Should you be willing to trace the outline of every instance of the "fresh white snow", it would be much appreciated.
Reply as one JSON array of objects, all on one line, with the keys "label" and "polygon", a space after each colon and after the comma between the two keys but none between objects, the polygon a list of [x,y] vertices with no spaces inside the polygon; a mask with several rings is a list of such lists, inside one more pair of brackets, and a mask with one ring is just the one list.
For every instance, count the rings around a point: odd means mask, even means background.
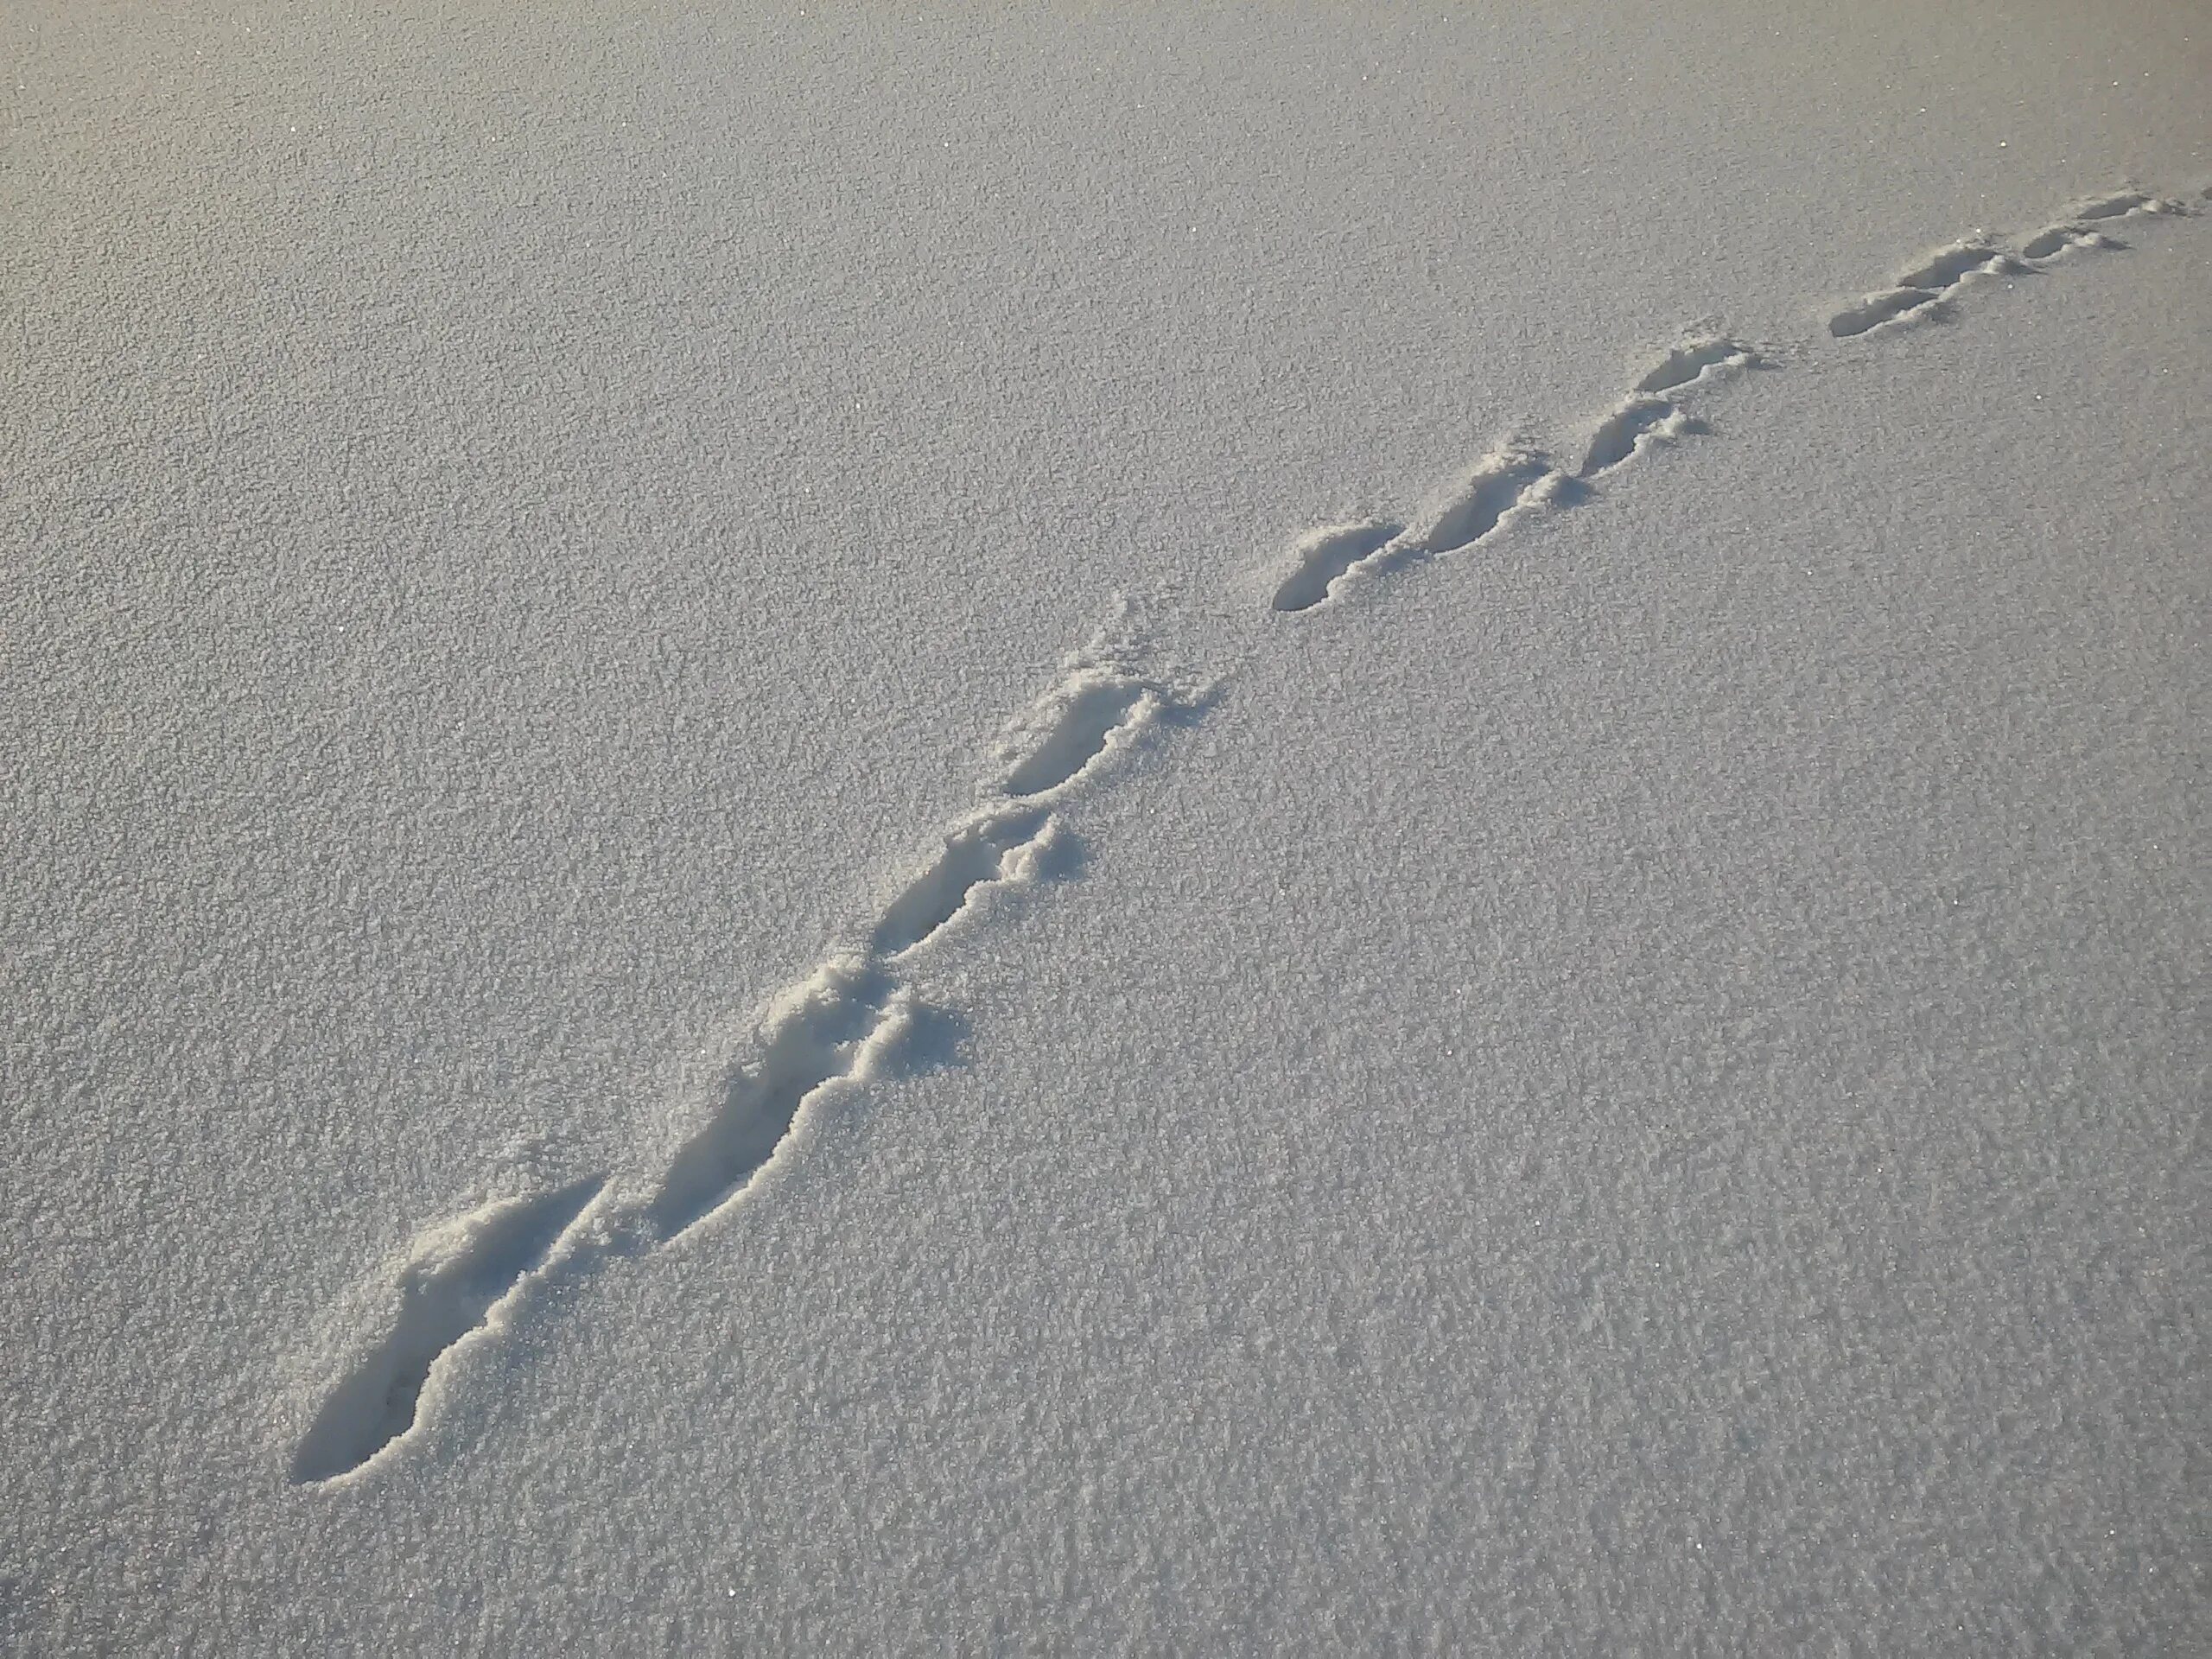
[{"label": "fresh white snow", "polygon": [[62,6],[0,14],[0,725],[7,1205],[0,1234],[0,1647],[10,1651],[2196,1651],[2212,1643],[2203,1553],[2207,850],[2203,831],[2212,20],[2151,4],[1153,8]]}]

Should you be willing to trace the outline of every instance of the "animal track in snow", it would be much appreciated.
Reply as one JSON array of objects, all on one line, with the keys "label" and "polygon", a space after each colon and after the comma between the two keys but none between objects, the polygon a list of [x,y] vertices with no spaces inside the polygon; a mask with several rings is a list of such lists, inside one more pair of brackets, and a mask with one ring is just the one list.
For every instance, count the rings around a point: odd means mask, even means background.
[{"label": "animal track in snow", "polygon": [[884,958],[895,958],[931,938],[963,911],[971,893],[981,885],[1019,879],[1052,837],[1057,822],[1039,809],[990,810],[945,836],[941,854],[887,908],[871,938],[871,952]]},{"label": "animal track in snow", "polygon": [[2057,225],[2039,232],[2024,243],[2020,253],[2030,261],[2044,261],[2068,251],[2080,249],[2113,251],[2123,249],[2126,245],[2105,233],[2074,225]]},{"label": "animal track in snow", "polygon": [[1484,458],[1427,513],[1421,525],[1404,538],[1403,546],[1410,552],[1437,556],[1462,550],[1487,537],[1513,510],[1541,501],[1557,471],[1540,452],[1508,448]]},{"label": "animal track in snow", "polygon": [[1665,359],[1636,383],[1635,391],[1646,394],[1663,393],[1726,375],[1747,366],[1758,366],[1760,360],[1751,349],[1730,339],[1711,339],[1695,341],[1670,352]]},{"label": "animal track in snow", "polygon": [[1325,527],[1303,536],[1293,547],[1294,569],[1279,586],[1270,605],[1276,612],[1293,613],[1309,609],[1328,598],[1342,581],[1357,572],[1384,570],[1417,559],[1463,550],[1488,536],[1514,509],[1542,501],[1559,475],[1545,457],[1531,450],[1507,449],[1487,457],[1433,504],[1411,531],[1378,519]]},{"label": "animal track in snow", "polygon": [[1664,398],[1643,396],[1633,397],[1600,424],[1576,476],[1587,480],[1621,465],[1643,448],[1706,429],[1696,419]]},{"label": "animal track in snow", "polygon": [[1614,470],[1651,446],[1710,429],[1678,403],[1660,395],[1717,381],[1762,361],[1755,352],[1732,340],[1707,338],[1679,346],[1637,381],[1635,391],[1595,429],[1583,462],[1571,479],[1539,450],[1511,445],[1491,453],[1440,494],[1408,529],[1381,518],[1321,526],[1303,535],[1290,549],[1292,569],[1274,591],[1270,607],[1280,613],[1306,611],[1332,598],[1348,577],[1464,550],[1497,533],[1517,512],[1582,499],[1589,480]]},{"label": "animal track in snow", "polygon": [[386,1336],[351,1369],[330,1392],[296,1450],[292,1472],[296,1483],[321,1483],[353,1471],[406,1436],[417,1421],[426,1382],[456,1344],[494,1319],[598,1194],[603,1180],[596,1176],[540,1197],[496,1203],[431,1230],[419,1240],[398,1276],[397,1307]]},{"label": "animal track in snow", "polygon": [[[584,1273],[614,1254],[641,1255],[685,1236],[741,1200],[823,1090],[881,1074],[925,1011],[901,975],[912,957],[969,909],[978,889],[1040,880],[1061,833],[1057,808],[1161,717],[1199,706],[1194,689],[1140,674],[1104,639],[1069,660],[1059,682],[1015,727],[991,801],[942,836],[938,850],[877,916],[864,950],[839,953],[771,1001],[753,1031],[747,1058],[728,1069],[708,1119],[681,1141],[642,1197],[591,1204],[605,1183],[597,1177],[537,1198],[493,1205],[424,1236],[400,1274],[398,1308],[386,1338],[333,1387],[296,1450],[294,1480],[315,1484],[356,1471],[404,1440],[418,1420],[424,1386],[444,1355],[466,1336],[496,1323],[507,1300],[558,1251],[564,1272]],[[576,1225],[588,1208],[597,1217],[588,1235]]]},{"label": "animal track in snow", "polygon": [[2103,197],[2093,199],[2073,208],[2069,216],[2075,219],[2094,221],[2125,217],[2139,213],[2160,213],[2177,211],[2179,204],[2156,198],[2139,191],[2127,190]]},{"label": "animal track in snow", "polygon": [[2077,204],[2059,219],[2029,238],[2019,250],[2024,258],[2041,261],[2075,249],[2122,251],[2127,245],[2095,226],[2115,220],[2141,216],[2177,216],[2190,212],[2180,201],[2154,197],[2142,192],[2131,190],[2088,200]]},{"label": "animal track in snow", "polygon": [[1837,313],[1829,321],[1829,332],[1834,338],[1851,338],[1903,318],[1928,312],[1949,292],[1974,276],[2018,272],[2021,268],[2015,257],[1986,240],[1976,237],[1937,251],[1898,278],[1896,284]]},{"label": "animal track in snow", "polygon": [[1093,651],[1071,661],[1061,682],[1019,726],[1021,752],[1007,769],[997,801],[944,836],[938,855],[885,908],[871,931],[866,955],[835,957],[772,1004],[755,1036],[759,1056],[728,1077],[721,1107],[677,1151],[645,1212],[646,1230],[655,1241],[672,1241],[739,1197],[782,1144],[808,1100],[827,1084],[872,1076],[914,1015],[913,998],[898,980],[898,965],[963,913],[977,887],[1034,880],[1059,830],[1057,817],[1038,801],[1072,787],[1115,747],[1129,742],[1168,705],[1167,690]]},{"label": "animal track in snow", "polygon": [[[1058,811],[1156,722],[1201,709],[1210,693],[1135,671],[1126,651],[1098,642],[1070,659],[1058,683],[1018,725],[985,804],[948,830],[867,930],[865,948],[837,953],[769,1002],[753,1031],[745,1058],[722,1075],[716,1105],[634,1197],[597,1175],[532,1198],[496,1202],[423,1234],[401,1267],[383,1337],[335,1381],[296,1446],[290,1473],[299,1484],[327,1484],[368,1467],[417,1430],[440,1370],[459,1346],[502,1332],[530,1284],[553,1273],[583,1273],[616,1255],[648,1255],[740,1204],[824,1090],[881,1075],[927,1013],[905,978],[923,951],[971,911],[982,889],[1024,886],[1045,879],[1062,834]],[[1473,467],[1408,527],[1382,518],[1325,525],[1300,537],[1271,605],[1277,613],[1305,612],[1333,598],[1353,575],[1460,551],[1502,533],[1519,512],[1576,501],[1653,446],[1708,429],[1674,397],[1762,362],[1736,341],[1707,338],[1674,348],[1592,431],[1582,462],[1571,478],[1535,448],[1503,448]],[[1886,289],[1831,318],[1829,334],[1844,339],[1923,312],[1978,275],[2026,271],[2075,250],[2124,246],[2098,227],[2139,215],[2196,213],[2200,209],[2129,190],[2085,201],[2012,253],[1980,236],[1936,251]]]},{"label": "animal track in snow", "polygon": [[902,1025],[910,1001],[887,975],[864,961],[841,957],[778,999],[760,1027],[758,1058],[739,1067],[725,1082],[723,1103],[703,1126],[679,1147],[645,1213],[650,1236],[658,1243],[674,1239],[738,1196],[786,1138],[806,1098],[830,1081],[868,1076]]},{"label": "animal track in snow", "polygon": [[1038,740],[1030,753],[1014,765],[1003,784],[1007,795],[1027,798],[1047,795],[1078,776],[1105,751],[1115,734],[1135,719],[1140,723],[1150,717],[1141,706],[1158,697],[1154,689],[1116,667],[1094,665],[1078,669],[1051,696],[1029,724]]},{"label": "animal track in snow", "polygon": [[1677,348],[1637,381],[1634,392],[1596,429],[1576,477],[1586,481],[1619,467],[1648,448],[1711,431],[1705,423],[1662,394],[1719,382],[1745,369],[1766,366],[1763,359],[1751,348],[1734,340],[1718,338],[1698,340]]},{"label": "animal track in snow", "polygon": [[2126,245],[2096,226],[2138,216],[2173,216],[2190,212],[2183,203],[2130,189],[2083,200],[2053,223],[2026,238],[2016,251],[2009,251],[1981,233],[1939,251],[1899,277],[1893,287],[1869,296],[1831,317],[1828,332],[1834,338],[1852,338],[1896,321],[1935,315],[1940,302],[1975,276],[2028,275],[2044,262],[2076,250],[2118,251]]},{"label": "animal track in snow", "polygon": [[1291,550],[1294,569],[1278,588],[1271,602],[1277,612],[1293,613],[1307,609],[1322,601],[1336,582],[1402,534],[1402,525],[1373,518],[1320,527],[1300,537]]},{"label": "animal track in snow", "polygon": [[1965,241],[1932,254],[1923,264],[1899,278],[1900,287],[1937,294],[1958,284],[1972,275],[2001,273],[2012,267],[2008,255],[1978,238]]}]

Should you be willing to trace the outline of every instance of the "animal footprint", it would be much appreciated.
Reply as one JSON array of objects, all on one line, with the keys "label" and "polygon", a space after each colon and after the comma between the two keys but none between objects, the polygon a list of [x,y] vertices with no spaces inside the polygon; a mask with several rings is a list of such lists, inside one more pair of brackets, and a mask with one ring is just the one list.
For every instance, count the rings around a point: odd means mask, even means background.
[{"label": "animal footprint", "polygon": [[1635,391],[1644,394],[1663,393],[1727,374],[1748,366],[1758,366],[1761,361],[1754,351],[1732,340],[1715,339],[1694,342],[1671,351],[1664,360],[1637,382]]},{"label": "animal footprint", "polygon": [[783,1143],[807,1098],[832,1080],[868,1077],[900,1024],[906,1001],[893,982],[873,964],[845,957],[827,964],[772,1004],[757,1033],[758,1056],[728,1077],[722,1103],[706,1123],[679,1147],[645,1214],[649,1233],[658,1242],[672,1241],[739,1197]]},{"label": "animal footprint", "polygon": [[1620,466],[1643,448],[1705,429],[1701,423],[1666,399],[1649,397],[1633,397],[1599,425],[1577,476],[1586,480]]},{"label": "animal footprint", "polygon": [[1646,448],[1711,430],[1708,426],[1662,393],[1683,391],[1723,379],[1749,367],[1765,366],[1755,351],[1731,339],[1711,339],[1678,347],[1638,381],[1632,394],[1598,427],[1576,478],[1586,481],[1620,466]]},{"label": "animal footprint", "polygon": [[2120,218],[2137,213],[2167,213],[2179,211],[2180,204],[2153,197],[2139,191],[2127,190],[2088,200],[2075,207],[2069,216],[2075,219],[2093,221]]},{"label": "animal footprint", "polygon": [[2076,250],[2119,251],[2126,245],[2103,232],[2069,224],[2051,226],[2025,241],[2021,251],[2024,258],[2043,261],[2066,251]]},{"label": "animal footprint", "polygon": [[1894,287],[1869,296],[1831,317],[1828,332],[1834,338],[1852,338],[1892,321],[1929,312],[1947,294],[1973,276],[2018,271],[2021,268],[2013,257],[1981,238],[1973,238],[1940,251],[1900,277]]},{"label": "animal footprint", "polygon": [[1462,550],[1485,538],[1516,508],[1539,504],[1559,474],[1539,452],[1510,448],[1485,458],[1440,501],[1422,524],[1406,538],[1408,550],[1437,557]]},{"label": "animal footprint", "polygon": [[1344,578],[1359,571],[1380,571],[1398,563],[1462,551],[1497,532],[1515,512],[1545,504],[1580,499],[1588,481],[1617,467],[1649,447],[1710,429],[1661,392],[1688,389],[1761,364],[1758,353],[1736,340],[1717,338],[1698,340],[1675,348],[1637,381],[1635,391],[1598,426],[1580,467],[1571,480],[1539,450],[1511,447],[1492,453],[1443,493],[1410,531],[1390,520],[1373,518],[1322,526],[1304,534],[1290,549],[1291,569],[1278,586],[1270,604],[1276,613],[1305,612],[1332,598]]},{"label": "animal footprint", "polygon": [[1837,313],[1828,323],[1831,336],[1848,339],[1895,321],[1930,315],[1948,293],[1979,276],[2028,274],[2044,262],[2076,250],[2119,251],[2127,245],[2097,226],[2139,216],[2186,215],[2194,211],[2182,202],[2129,189],[2082,200],[2059,219],[2024,239],[2015,256],[1980,234],[1939,251],[1897,279],[1896,284]]},{"label": "animal footprint", "polygon": [[459,1342],[493,1321],[600,1192],[603,1179],[594,1177],[542,1197],[496,1203],[431,1230],[417,1243],[398,1278],[397,1306],[388,1334],[333,1388],[297,1449],[291,1472],[296,1483],[321,1483],[353,1472],[405,1437],[416,1423],[423,1389],[446,1357]]},{"label": "animal footprint", "polygon": [[1017,798],[1048,795],[1080,776],[1107,748],[1119,732],[1146,723],[1159,709],[1160,696],[1142,681],[1112,666],[1099,665],[1077,671],[1056,691],[1046,709],[1031,723],[1039,728],[1039,738],[1032,752],[1013,766],[1003,782],[1004,793]]},{"label": "animal footprint", "polygon": [[1322,604],[1352,572],[1382,570],[1406,561],[1462,550],[1490,535],[1515,508],[1540,501],[1560,474],[1539,454],[1509,449],[1488,456],[1446,493],[1410,532],[1393,522],[1374,519],[1325,526],[1305,533],[1291,548],[1293,569],[1278,587],[1270,605],[1276,613],[1299,613]]},{"label": "animal footprint", "polygon": [[2188,211],[2182,203],[2131,190],[2088,200],[2076,205],[2060,219],[2028,239],[2021,248],[2023,257],[2041,261],[2073,250],[2122,251],[2127,245],[2094,227],[2098,224],[2136,216],[2179,214]]},{"label": "animal footprint", "polygon": [[1402,533],[1402,525],[1378,519],[1319,527],[1300,538],[1291,550],[1294,568],[1273,595],[1272,608],[1280,613],[1298,613],[1320,603],[1340,579],[1365,563]]},{"label": "animal footprint", "polygon": [[930,939],[962,912],[974,889],[983,885],[1020,879],[1027,874],[1053,834],[1054,819],[1039,809],[992,811],[947,835],[938,857],[887,906],[873,935],[870,950],[878,956],[893,959]]}]

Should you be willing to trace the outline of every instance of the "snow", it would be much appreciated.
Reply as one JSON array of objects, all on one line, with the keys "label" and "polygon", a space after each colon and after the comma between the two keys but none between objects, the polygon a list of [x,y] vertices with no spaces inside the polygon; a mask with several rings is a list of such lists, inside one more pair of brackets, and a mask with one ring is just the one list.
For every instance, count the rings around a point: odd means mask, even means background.
[{"label": "snow", "polygon": [[434,8],[16,7],[2,18],[0,495],[8,1207],[0,1220],[0,1646],[22,1652],[826,1649],[2196,1651],[2211,1641],[2202,1556],[2206,855],[2195,787],[2204,725],[2209,35],[2185,7],[1109,9]]}]

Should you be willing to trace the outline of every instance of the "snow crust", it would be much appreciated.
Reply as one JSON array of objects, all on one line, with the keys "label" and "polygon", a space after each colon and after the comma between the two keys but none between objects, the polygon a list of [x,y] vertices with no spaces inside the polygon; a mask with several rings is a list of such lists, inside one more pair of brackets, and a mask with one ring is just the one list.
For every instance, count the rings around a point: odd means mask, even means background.
[{"label": "snow crust", "polygon": [[2205,1433],[2205,601],[2209,37],[2188,8],[1884,4],[959,10],[14,6],[0,16],[0,967],[10,1202],[0,1228],[0,1647],[15,1651],[1277,1650],[2191,1652],[2211,1645],[2196,1468]]}]

